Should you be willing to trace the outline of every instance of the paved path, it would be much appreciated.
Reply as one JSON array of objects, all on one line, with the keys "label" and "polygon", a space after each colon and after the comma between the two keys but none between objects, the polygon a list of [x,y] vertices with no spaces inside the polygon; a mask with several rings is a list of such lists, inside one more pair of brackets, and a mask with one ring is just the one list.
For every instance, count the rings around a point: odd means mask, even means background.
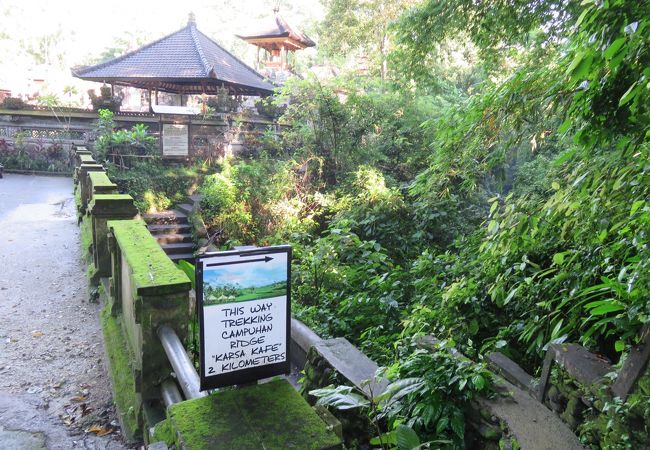
[{"label": "paved path", "polygon": [[[85,271],[80,261],[79,233],[75,218],[71,179],[7,174],[0,181],[0,449],[123,449],[112,405],[99,319],[99,304],[89,302]],[[103,438],[96,435],[107,433]]]}]

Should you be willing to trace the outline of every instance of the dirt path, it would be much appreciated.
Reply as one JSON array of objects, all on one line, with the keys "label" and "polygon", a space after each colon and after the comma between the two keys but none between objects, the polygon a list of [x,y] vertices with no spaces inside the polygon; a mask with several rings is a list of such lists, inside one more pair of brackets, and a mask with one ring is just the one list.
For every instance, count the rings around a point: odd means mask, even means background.
[{"label": "dirt path", "polygon": [[[99,318],[100,304],[89,303],[85,272],[80,262],[79,230],[76,224],[72,192],[72,181],[68,178],[42,177],[6,174],[0,185],[0,447],[15,449],[47,448],[52,449],[123,449],[112,405]],[[110,432],[104,437],[96,435]]]}]

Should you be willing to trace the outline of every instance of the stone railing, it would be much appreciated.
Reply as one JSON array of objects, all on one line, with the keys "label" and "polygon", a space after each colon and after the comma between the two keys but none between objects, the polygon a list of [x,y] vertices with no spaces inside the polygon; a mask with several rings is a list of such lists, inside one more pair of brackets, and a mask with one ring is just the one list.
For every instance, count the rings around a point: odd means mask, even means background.
[{"label": "stone railing", "polygon": [[[311,448],[319,450],[341,449],[340,424],[325,411],[318,415],[286,380],[276,380],[270,383],[242,387],[212,395],[199,389],[197,373],[183,345],[187,337],[193,298],[190,279],[166,255],[140,218],[131,196],[119,193],[101,165],[96,163],[84,146],[76,148],[75,196],[80,222],[82,247],[88,266],[89,282],[104,302],[101,317],[116,407],[124,437],[131,442],[145,441],[151,448],[166,449],[168,444],[187,450],[270,448]],[[314,335],[306,331],[308,338],[299,341],[305,357]]]},{"label": "stone railing", "polygon": [[[106,329],[119,328],[122,336],[106,333],[107,347],[111,362],[111,367],[114,383],[114,391],[119,394],[116,399],[118,410],[127,435],[137,435],[156,424],[145,414],[145,405],[159,401],[162,382],[170,376],[172,369],[157,334],[158,329],[164,325],[170,326],[183,341],[186,337],[189,320],[189,304],[191,284],[186,275],[173,264],[150,234],[143,221],[136,219],[107,221],[109,246],[112,266],[106,309],[102,318]],[[129,356],[128,365],[124,364],[122,358],[116,357],[122,348]],[[129,382],[126,387],[118,385],[120,378],[125,376],[125,370]]]},{"label": "stone railing", "polygon": [[[478,397],[471,404],[466,412],[466,444],[468,448],[521,448],[532,449],[555,448],[579,450],[583,448],[578,439],[564,423],[550,410],[542,406],[527,387],[531,384],[529,379],[516,381],[511,375],[512,365],[507,371],[499,370],[493,365],[495,372],[495,389],[498,393],[492,398]],[[307,351],[304,366],[298,366],[304,371],[303,396],[314,405],[317,399],[308,393],[312,390],[333,385],[352,386],[369,399],[375,398],[384,392],[389,382],[381,377],[377,378],[378,365],[344,338],[322,339],[301,323],[293,318],[292,325],[292,350],[297,356],[293,362],[300,365],[300,357]],[[376,430],[369,420],[366,411],[355,409],[339,410],[331,409],[322,413],[324,418],[329,413],[342,425],[342,433],[349,448],[363,448],[368,439],[376,435]],[[418,341],[420,348],[434,352],[448,351],[457,358],[469,361],[457,351],[441,347],[438,341],[432,336],[425,336]]]},{"label": "stone railing", "polygon": [[172,369],[157,334],[158,329],[164,325],[171,327],[181,340],[186,338],[189,319],[191,282],[185,274],[173,264],[139,218],[139,214],[131,196],[118,193],[116,185],[109,179],[102,165],[96,163],[84,146],[76,148],[75,192],[84,252],[87,258],[89,282],[102,294],[105,304],[102,314],[102,323],[113,383],[114,398],[124,434],[128,438],[136,440],[158,421],[147,416],[149,405],[161,401],[160,385],[170,376]]}]

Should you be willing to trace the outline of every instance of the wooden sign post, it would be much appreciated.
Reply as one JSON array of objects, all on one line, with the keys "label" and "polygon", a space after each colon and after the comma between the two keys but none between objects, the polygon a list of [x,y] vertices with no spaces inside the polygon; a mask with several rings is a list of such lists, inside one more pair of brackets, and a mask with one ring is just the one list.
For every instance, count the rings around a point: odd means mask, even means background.
[{"label": "wooden sign post", "polygon": [[212,253],[199,256],[196,262],[196,285],[200,331],[200,377],[202,390],[250,382],[289,372],[290,310],[291,247],[279,246]]}]

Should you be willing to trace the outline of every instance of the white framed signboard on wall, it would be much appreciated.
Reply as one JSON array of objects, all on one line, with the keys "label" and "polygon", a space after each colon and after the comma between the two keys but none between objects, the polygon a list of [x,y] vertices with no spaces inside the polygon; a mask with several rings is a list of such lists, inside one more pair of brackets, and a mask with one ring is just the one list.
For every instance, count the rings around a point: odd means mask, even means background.
[{"label": "white framed signboard on wall", "polygon": [[162,151],[163,156],[169,156],[184,157],[188,156],[189,146],[189,124],[167,123],[162,123],[162,133],[161,135]]},{"label": "white framed signboard on wall", "polygon": [[290,372],[289,346],[290,338],[291,246],[277,246],[211,253],[198,256],[196,262],[196,287],[200,332],[200,368],[201,390],[246,383]]}]

